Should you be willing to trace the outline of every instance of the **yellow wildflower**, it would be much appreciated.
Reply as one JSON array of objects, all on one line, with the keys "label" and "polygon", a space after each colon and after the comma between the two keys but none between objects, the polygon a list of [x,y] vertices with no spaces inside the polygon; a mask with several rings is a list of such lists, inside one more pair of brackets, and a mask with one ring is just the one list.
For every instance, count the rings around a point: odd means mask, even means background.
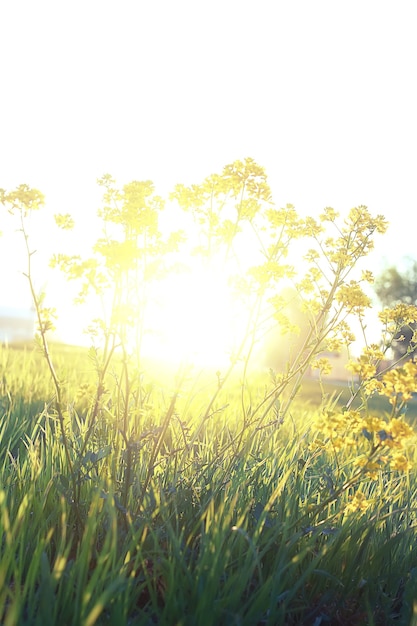
[{"label": "yellow wildflower", "polygon": [[365,361],[360,357],[358,361],[354,361],[352,360],[347,363],[346,368],[354,374],[356,374],[364,380],[368,379],[372,379],[376,374],[376,367],[372,364]]},{"label": "yellow wildflower", "polygon": [[[350,257],[346,250],[342,248],[343,249],[337,249],[333,251],[328,254],[329,259],[332,263],[337,264],[340,266],[345,267],[349,264]],[[335,249],[336,248],[338,247],[334,245]]]},{"label": "yellow wildflower", "polygon": [[365,294],[360,286],[357,282],[352,280],[347,284],[341,286],[336,294],[336,300],[349,310],[353,310],[360,313],[364,308],[369,308],[371,305],[371,299]]},{"label": "yellow wildflower", "polygon": [[368,270],[363,270],[361,276],[361,280],[366,282],[373,283],[374,281],[374,276],[372,272]]},{"label": "yellow wildflower", "polygon": [[323,231],[323,227],[319,224],[317,222],[314,218],[308,216],[307,218],[306,216],[304,223],[303,232],[302,234],[312,237],[316,237]]},{"label": "yellow wildflower", "polygon": [[392,470],[407,471],[411,469],[412,465],[405,456],[404,454],[397,452],[399,453],[394,453],[391,461],[390,466]]},{"label": "yellow wildflower", "polygon": [[403,303],[399,303],[393,307],[384,309],[383,311],[379,313],[379,318],[384,324],[389,325],[392,321],[399,327],[407,325],[417,321],[417,307],[413,305],[408,305]]},{"label": "yellow wildflower", "polygon": [[397,445],[402,445],[405,439],[409,438],[415,435],[414,431],[411,426],[410,426],[400,418],[392,418],[389,423],[387,429],[393,439]]},{"label": "yellow wildflower", "polygon": [[346,443],[343,437],[339,436],[337,436],[333,438],[332,437],[331,442],[332,448],[335,450],[341,450],[346,444]]},{"label": "yellow wildflower", "polygon": [[341,339],[336,337],[332,337],[334,338],[329,338],[327,341],[326,347],[328,351],[333,352],[340,352],[343,346],[343,343]]},{"label": "yellow wildflower", "polygon": [[314,262],[321,258],[318,252],[318,251],[313,248],[312,248],[308,250],[304,257],[305,260],[309,262]]},{"label": "yellow wildflower", "polygon": [[325,207],[324,211],[323,212],[319,217],[321,221],[328,221],[333,222],[339,217],[339,213],[332,208],[330,207]]},{"label": "yellow wildflower", "polygon": [[350,496],[350,502],[346,505],[345,510],[345,514],[357,513],[364,514],[368,508],[370,504],[365,495],[361,491],[357,491],[353,496]]},{"label": "yellow wildflower", "polygon": [[296,284],[297,291],[306,293],[310,293],[314,291],[314,283],[308,278],[304,278]]},{"label": "yellow wildflower", "polygon": [[362,455],[356,459],[354,464],[359,467],[361,467],[365,475],[371,479],[375,481],[378,477],[378,473],[381,469],[381,464],[377,461],[370,461],[368,457],[364,455]]},{"label": "yellow wildflower", "polygon": [[313,361],[310,366],[314,369],[318,369],[319,370],[321,374],[326,375],[331,373],[332,369],[331,363],[330,362],[328,358],[323,357]]},{"label": "yellow wildflower", "polygon": [[321,439],[317,437],[309,444],[308,449],[312,452],[314,452],[318,450],[322,450],[326,445],[326,443]]},{"label": "yellow wildflower", "polygon": [[384,390],[384,386],[383,382],[374,378],[371,379],[364,382],[364,391],[367,396],[371,396],[375,393],[379,394],[383,394]]},{"label": "yellow wildflower", "polygon": [[366,416],[362,421],[362,427],[367,429],[366,430],[370,432],[377,433],[383,430],[386,426],[386,422],[378,417],[374,416]]},{"label": "yellow wildflower", "polygon": [[403,367],[390,370],[382,377],[384,388],[381,393],[389,398],[391,403],[393,403],[398,395],[401,395],[403,401],[407,401],[412,398],[412,394],[417,392],[417,364],[409,360]]}]

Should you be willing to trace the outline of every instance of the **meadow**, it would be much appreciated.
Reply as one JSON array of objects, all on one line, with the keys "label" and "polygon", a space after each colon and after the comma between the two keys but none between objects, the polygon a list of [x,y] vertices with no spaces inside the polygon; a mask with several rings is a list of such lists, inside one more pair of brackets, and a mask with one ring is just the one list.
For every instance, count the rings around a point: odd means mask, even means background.
[{"label": "meadow", "polygon": [[[183,382],[174,410],[164,381],[141,381],[148,397],[137,420],[137,440],[124,450],[117,422],[123,418],[110,408],[119,403],[117,385],[107,390],[99,427],[76,467],[79,490],[78,519],[73,512],[74,503],[57,418],[52,409],[53,389],[41,354],[30,346],[22,348],[0,348],[1,409],[1,515],[0,608],[3,624],[322,624],[411,624],[416,594],[415,518],[417,491],[415,472],[381,471],[375,479],[361,477],[360,490],[364,500],[352,501],[354,468],[351,463],[351,451],[338,453],[314,447],[316,406],[311,403],[311,389],[320,395],[318,381],[308,381],[288,420],[281,424],[273,406],[263,423],[249,416],[242,426],[240,389],[237,383],[220,395],[204,422],[200,421],[210,395],[216,392],[216,380],[198,387],[193,379]],[[94,366],[89,363],[87,351],[54,346],[52,353],[65,378],[66,393],[72,400],[68,435],[76,442],[85,437],[88,387],[94,384]],[[259,379],[250,391],[255,403],[261,400],[266,382]],[[332,384],[324,390],[333,406]],[[168,414],[169,428],[161,430]]]},{"label": "meadow", "polygon": [[[42,194],[23,185],[11,193],[1,190],[0,199],[18,220],[26,248],[28,285],[37,315],[37,333],[33,343],[0,347],[0,622],[6,626],[63,624],[68,625],[287,626],[417,624],[417,554],[415,548],[417,493],[415,433],[417,370],[411,351],[400,362],[387,364],[387,357],[402,328],[417,322],[417,308],[400,304],[380,312],[381,339],[378,344],[363,341],[363,350],[349,359],[347,383],[331,382],[329,354],[349,350],[355,339],[348,322],[353,318],[365,334],[364,312],[372,305],[366,290],[373,278],[369,270],[353,271],[372,248],[372,236],[385,232],[384,218],[371,216],[365,207],[355,207],[344,219],[329,207],[317,218],[299,217],[292,206],[273,208],[262,169],[250,159],[227,166],[221,176],[211,176],[200,186],[178,186],[172,198],[195,220],[193,237],[172,232],[165,240],[156,220],[163,204],[148,181],[131,183],[118,190],[110,177],[103,177],[104,207],[100,213],[107,229],[96,243],[91,258],[58,254],[51,261],[71,279],[80,281],[79,301],[100,295],[109,310],[90,324],[91,346],[84,348],[55,343],[49,339],[55,316],[45,294],[37,292],[31,264],[34,252],[25,219],[43,205]],[[228,270],[237,258],[236,238],[251,234],[262,244],[262,259],[246,268],[237,263],[228,279],[237,299],[230,301],[244,319],[240,336],[220,370],[214,365],[173,364],[144,355],[146,306],[152,301],[154,282],[168,277],[168,265],[184,264],[184,256],[175,257],[181,245],[199,241],[189,252],[206,273],[214,251]],[[253,368],[253,356],[270,329],[280,328],[279,360],[269,368]],[[202,317],[205,309],[213,316],[225,301],[208,292],[198,311],[202,347],[212,319]],[[197,296],[193,291],[189,300],[175,303],[180,311],[168,334],[181,334],[176,350],[195,332],[188,320],[188,333],[178,330]],[[55,222],[63,229],[73,228],[71,217],[60,215]],[[301,249],[295,245],[295,261],[291,261],[291,248],[302,238],[303,264],[295,264]]]}]

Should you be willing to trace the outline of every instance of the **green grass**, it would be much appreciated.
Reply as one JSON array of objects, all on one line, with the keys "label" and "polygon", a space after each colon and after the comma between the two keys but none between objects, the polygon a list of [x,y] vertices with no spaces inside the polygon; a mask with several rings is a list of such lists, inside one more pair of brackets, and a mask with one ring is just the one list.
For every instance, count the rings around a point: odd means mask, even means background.
[{"label": "green grass", "polygon": [[[6,625],[142,625],[225,626],[389,624],[417,624],[417,554],[414,546],[417,504],[417,482],[415,468],[407,474],[380,472],[377,480],[362,479],[360,487],[371,504],[362,515],[342,512],[353,491],[340,489],[355,471],[348,455],[313,451],[308,446],[315,436],[312,419],[324,397],[317,381],[305,381],[300,399],[281,425],[272,407],[261,423],[253,412],[265,393],[266,381],[259,377],[243,390],[238,379],[217,395],[208,414],[207,405],[216,393],[216,376],[186,378],[177,389],[173,374],[161,380],[141,372],[132,380],[128,404],[117,364],[109,372],[99,414],[86,450],[82,446],[88,424],[95,381],[94,367],[86,351],[52,345],[53,356],[65,390],[66,425],[79,491],[78,511],[74,506],[69,475],[53,403],[54,391],[42,356],[29,347],[0,348],[0,623]],[[341,404],[348,389],[329,384],[323,390],[330,400],[342,392]],[[121,435],[122,420],[128,414],[129,438]],[[172,393],[179,392],[174,409],[170,412]],[[390,408],[376,403],[372,410],[384,411]],[[167,429],[160,430],[168,415]]]}]

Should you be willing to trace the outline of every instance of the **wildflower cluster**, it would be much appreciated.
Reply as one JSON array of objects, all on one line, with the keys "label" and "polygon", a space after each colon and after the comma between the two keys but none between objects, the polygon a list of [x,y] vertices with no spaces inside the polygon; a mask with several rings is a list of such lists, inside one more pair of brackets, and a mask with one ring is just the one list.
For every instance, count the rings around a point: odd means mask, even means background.
[{"label": "wildflower cluster", "polygon": [[392,334],[396,333],[398,329],[406,325],[417,322],[417,306],[400,303],[391,308],[387,308],[379,313],[379,317],[386,327],[387,330]]},{"label": "wildflower cluster", "polygon": [[323,448],[330,448],[335,451],[355,445],[356,441],[354,434],[357,430],[361,419],[359,411],[349,410],[344,412],[340,412],[326,409],[322,409],[316,418],[315,422],[315,426],[317,430],[323,438],[316,439],[312,446],[313,449],[318,445]]},{"label": "wildflower cluster", "polygon": [[312,369],[317,369],[323,375],[330,374],[332,369],[331,364],[328,358],[324,357],[321,357],[321,358],[314,360],[311,365]]},{"label": "wildflower cluster", "polygon": [[362,491],[358,490],[356,493],[350,496],[349,501],[344,510],[344,513],[348,515],[353,513],[363,515],[368,509],[370,504],[365,495]]},{"label": "wildflower cluster", "polygon": [[365,348],[357,360],[351,360],[347,365],[347,369],[352,373],[358,376],[361,381],[365,381],[365,388],[369,396],[374,390],[379,390],[379,387],[374,387],[375,382],[374,378],[377,374],[379,365],[384,358],[384,354],[377,344],[371,344]]},{"label": "wildflower cluster", "polygon": [[[379,318],[383,325],[382,341],[385,346],[393,348],[398,362],[405,358],[409,358],[417,347],[417,331],[415,327],[417,320],[417,307],[411,304],[399,303],[393,307],[385,309],[379,313]],[[400,347],[403,342],[405,347]]]},{"label": "wildflower cluster", "polygon": [[370,397],[375,394],[387,397],[394,408],[403,408],[406,402],[412,399],[413,394],[417,393],[417,363],[411,360],[407,361],[402,367],[394,367],[382,373],[379,371],[384,360],[384,352],[377,346],[374,344],[365,349],[356,361],[353,360],[348,363],[347,368],[361,380],[363,390],[365,397]]},{"label": "wildflower cluster", "polygon": [[[266,297],[271,307],[271,318],[281,335],[292,335],[291,354],[293,369],[300,367],[300,373],[307,371],[308,367],[318,370],[321,375],[330,374],[331,366],[324,352],[339,352],[350,345],[355,339],[347,320],[352,315],[362,321],[365,310],[371,306],[371,300],[363,286],[373,282],[372,272],[364,270],[357,280],[350,276],[358,259],[369,253],[373,246],[373,233],[384,233],[387,224],[381,216],[372,217],[365,206],[354,207],[343,221],[339,219],[339,215],[332,207],[326,207],[318,218],[299,216],[294,207],[289,204],[282,208],[268,208],[264,213],[268,224],[258,231],[269,243],[264,246],[264,262],[250,269],[247,274],[253,282],[252,292]],[[373,368],[366,373],[368,377],[375,375],[377,369]]]},{"label": "wildflower cluster", "polygon": [[361,474],[375,480],[380,470],[387,468],[404,471],[410,469],[411,465],[407,458],[407,445],[415,436],[415,432],[402,418],[394,417],[388,419],[373,415],[362,415],[359,410],[334,411],[322,410],[316,420],[315,425],[319,434],[312,445],[312,449],[327,449],[335,453],[344,452],[347,458],[353,458],[353,465],[361,470]]},{"label": "wildflower cluster", "polygon": [[348,283],[341,286],[336,295],[336,301],[342,304],[346,310],[355,312],[359,314],[363,314],[364,310],[370,307],[371,301],[369,297],[364,292],[358,282],[353,280]]},{"label": "wildflower cluster", "polygon": [[417,364],[412,361],[407,361],[403,367],[393,369],[384,374],[382,378],[382,385],[379,391],[380,394],[388,397],[391,404],[396,404],[400,396],[402,402],[405,402],[411,399],[413,393],[417,393]]}]

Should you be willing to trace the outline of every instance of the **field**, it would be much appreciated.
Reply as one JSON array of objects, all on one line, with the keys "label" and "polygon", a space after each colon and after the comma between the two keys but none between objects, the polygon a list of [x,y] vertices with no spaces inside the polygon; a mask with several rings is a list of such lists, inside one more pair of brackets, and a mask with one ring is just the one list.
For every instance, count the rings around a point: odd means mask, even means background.
[{"label": "field", "polygon": [[[391,306],[373,314],[374,341],[367,336],[373,274],[361,264],[373,247],[373,236],[385,233],[387,223],[381,215],[372,217],[365,206],[354,207],[343,217],[330,207],[314,217],[300,216],[292,205],[276,208],[263,169],[250,158],[230,164],[198,185],[177,185],[168,200],[183,226],[161,220],[165,204],[150,181],[132,181],[119,188],[110,174],[97,181],[103,190],[102,227],[88,257],[80,257],[74,233],[66,243],[76,247],[75,254],[54,253],[48,267],[63,272],[66,280],[49,294],[36,287],[36,241],[29,232],[45,200],[42,193],[23,184],[10,193],[0,189],[0,197],[22,238],[27,282],[36,319],[36,334],[31,345],[0,346],[0,623],[9,626],[55,625],[224,626],[417,625],[417,556],[415,548],[417,497],[416,461],[417,363],[412,354],[417,344],[417,307],[394,298]],[[59,317],[53,303],[58,301],[66,307],[66,330],[72,331],[76,305],[83,307],[83,327],[89,338],[89,349],[51,341]],[[331,384],[332,356],[343,356],[348,382]],[[69,234],[76,227],[72,215],[54,215],[56,226]],[[74,303],[66,301],[69,282],[78,284]]]},{"label": "field", "polygon": [[[385,469],[373,477],[358,474],[349,451],[317,447],[315,420],[324,403],[334,413],[344,401],[337,386],[308,379],[284,420],[275,402],[262,414],[258,411],[268,387],[268,375],[241,385],[237,379],[219,391],[215,373],[201,377],[185,376],[179,381],[165,373],[162,381],[142,371],[130,376],[129,407],[125,407],[126,390],[121,383],[122,359],[109,372],[88,446],[83,448],[91,414],[91,397],[97,381],[92,354],[85,350],[53,345],[51,351],[65,391],[65,426],[73,475],[68,470],[62,434],[53,401],[55,392],[43,356],[31,346],[0,349],[0,486],[1,555],[0,560],[0,613],[2,625],[47,624],[229,625],[416,624],[417,578],[415,536],[417,493],[414,446],[409,447],[413,468],[406,472]],[[413,422],[415,411],[406,418]]]}]

